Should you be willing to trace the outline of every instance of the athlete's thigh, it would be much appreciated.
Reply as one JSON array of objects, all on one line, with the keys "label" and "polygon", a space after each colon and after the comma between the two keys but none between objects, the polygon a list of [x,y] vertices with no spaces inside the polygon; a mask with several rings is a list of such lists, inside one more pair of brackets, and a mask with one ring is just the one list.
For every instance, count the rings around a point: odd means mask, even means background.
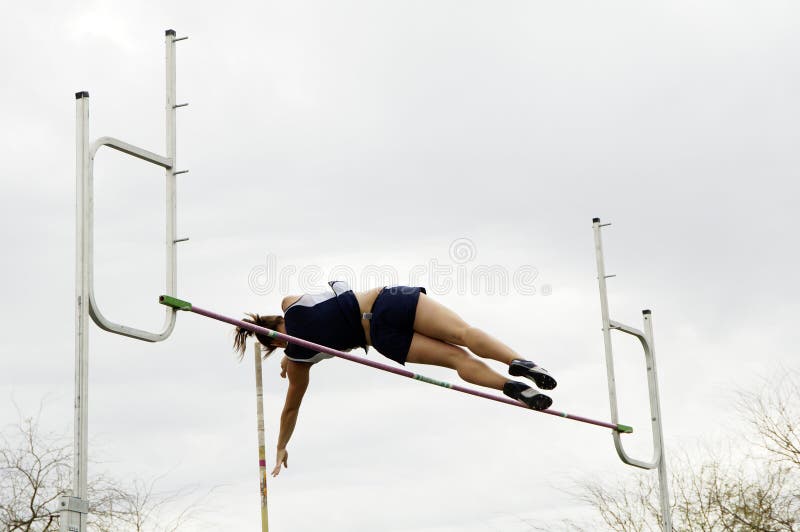
[{"label": "athlete's thigh", "polygon": [[417,333],[414,333],[408,354],[405,362],[433,365],[455,369],[461,360],[469,357],[469,355],[464,349],[449,343]]},{"label": "athlete's thigh", "polygon": [[470,327],[459,315],[447,307],[424,294],[420,294],[416,310],[414,325],[414,330],[426,336],[457,345],[464,345],[464,332]]}]

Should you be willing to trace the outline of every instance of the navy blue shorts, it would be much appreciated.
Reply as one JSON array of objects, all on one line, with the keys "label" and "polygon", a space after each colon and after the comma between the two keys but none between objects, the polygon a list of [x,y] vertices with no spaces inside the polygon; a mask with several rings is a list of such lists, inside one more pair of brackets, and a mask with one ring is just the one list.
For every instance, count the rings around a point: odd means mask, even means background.
[{"label": "navy blue shorts", "polygon": [[370,334],[372,346],[384,356],[404,365],[410,347],[414,332],[413,327],[420,293],[427,293],[423,287],[394,286],[383,288],[375,300],[372,309],[372,317],[370,321]]}]

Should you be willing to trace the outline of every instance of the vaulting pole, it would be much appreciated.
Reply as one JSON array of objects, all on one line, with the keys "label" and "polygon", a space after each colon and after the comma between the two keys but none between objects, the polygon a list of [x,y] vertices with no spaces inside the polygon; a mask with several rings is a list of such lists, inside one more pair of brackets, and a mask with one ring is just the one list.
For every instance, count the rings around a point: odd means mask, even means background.
[{"label": "vaulting pole", "polygon": [[[399,368],[380,363],[357,356],[275,331],[246,322],[221,315],[214,312],[197,307],[188,302],[169,296],[163,295],[158,298],[160,303],[178,310],[188,311],[236,326],[256,333],[286,341],[294,344],[388,372],[479,397],[531,410],[527,405],[515,400],[495,395],[437,380]],[[553,410],[547,409],[538,412],[598,426],[609,428],[619,433],[633,433],[632,427],[625,425],[605,422]]]},{"label": "vaulting pole", "polygon": [[262,352],[260,344],[256,342],[254,347],[255,372],[257,407],[257,421],[258,443],[259,467],[261,513],[262,532],[268,532],[267,479],[264,423],[263,402],[262,369]]}]

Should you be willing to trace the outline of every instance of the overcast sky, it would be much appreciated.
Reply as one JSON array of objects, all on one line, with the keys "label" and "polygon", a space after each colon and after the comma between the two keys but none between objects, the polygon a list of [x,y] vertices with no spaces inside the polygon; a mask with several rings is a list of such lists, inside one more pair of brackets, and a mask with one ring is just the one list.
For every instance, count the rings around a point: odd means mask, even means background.
[{"label": "overcast sky", "polygon": [[[90,91],[90,138],[109,135],[164,154],[164,29],[190,38],[178,44],[178,103],[178,168],[191,170],[178,178],[179,250],[179,296],[226,315],[276,312],[282,295],[323,287],[328,277],[350,272],[357,289],[382,283],[372,273],[393,271],[401,284],[413,276],[439,300],[548,369],[559,379],[553,408],[609,419],[591,219],[613,222],[604,232],[612,317],[640,328],[642,308],[652,308],[668,452],[692,452],[700,443],[735,433],[739,424],[729,407],[735,392],[798,363],[800,297],[796,224],[800,133],[800,8],[795,1],[617,2],[428,1],[146,2],[16,2],[0,18],[1,97],[0,232],[4,248],[0,271],[6,303],[0,311],[0,424],[15,422],[15,408],[32,415],[44,400],[43,425],[56,432],[71,433],[74,385],[75,91]],[[559,520],[585,511],[561,490],[589,477],[621,482],[639,473],[617,460],[609,431],[500,405],[331,359],[315,367],[284,473],[269,481],[270,517],[275,530],[431,532],[526,531],[526,520]],[[151,345],[91,328],[90,383],[90,458],[94,472],[149,479],[164,474],[163,489],[196,486],[199,494],[218,486],[204,506],[204,527],[253,531],[259,526],[256,423],[252,360],[236,363],[230,327],[195,315],[181,315],[171,339]],[[114,321],[157,330],[164,318],[156,298],[163,290],[163,171],[109,150],[98,153],[95,169],[96,295],[103,314]],[[638,430],[626,440],[632,454],[651,456],[644,363],[633,340],[617,339],[621,420]],[[286,382],[278,378],[278,355],[264,363],[268,463],[271,467]],[[482,267],[526,281],[503,290],[475,282]],[[428,376],[456,381],[450,371],[417,368]]]}]

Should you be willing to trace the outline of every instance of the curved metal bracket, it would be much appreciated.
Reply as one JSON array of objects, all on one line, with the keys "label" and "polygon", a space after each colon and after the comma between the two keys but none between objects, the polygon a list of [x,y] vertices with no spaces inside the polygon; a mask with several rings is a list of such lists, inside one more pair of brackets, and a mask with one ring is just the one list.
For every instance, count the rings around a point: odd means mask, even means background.
[{"label": "curved metal bracket", "polygon": [[618,404],[616,391],[614,363],[611,335],[611,330],[617,330],[621,332],[638,338],[643,348],[647,370],[654,449],[652,459],[648,461],[635,459],[628,455],[623,447],[619,432],[613,434],[614,444],[620,459],[626,464],[645,469],[657,469],[663,460],[663,440],[661,428],[660,403],[659,399],[652,332],[651,313],[648,309],[643,311],[644,325],[645,331],[611,320],[609,316],[606,279],[613,276],[606,275],[603,257],[601,233],[601,227],[610,224],[601,224],[599,218],[595,218],[593,222],[598,278],[600,292],[603,329],[608,385],[612,422],[618,422]]},{"label": "curved metal bracket", "polygon": [[[85,92],[77,93],[77,227],[77,313],[80,331],[84,331],[82,320],[84,310],[101,329],[133,338],[151,342],[163,341],[170,336],[176,321],[176,312],[170,308],[165,309],[165,321],[161,332],[146,331],[113,322],[105,317],[99,308],[94,295],[93,210],[93,194],[94,160],[99,149],[105,146],[166,169],[166,235],[165,242],[166,264],[166,294],[174,296],[177,290],[176,243],[185,239],[178,239],[176,235],[176,175],[175,166],[176,140],[176,108],[181,106],[175,104],[175,43],[178,39],[172,29],[165,33],[166,47],[166,157],[109,136],[99,138],[90,144],[89,139],[89,95]],[[78,347],[82,353],[85,347]]]},{"label": "curved metal bracket", "polygon": [[[656,433],[660,431],[657,427],[653,427],[653,435],[654,445],[653,458],[649,461],[645,461],[632,458],[625,452],[619,433],[614,433],[613,436],[615,447],[620,458],[624,463],[644,469],[654,469],[658,467],[662,453],[660,439],[655,437]],[[648,384],[650,389],[652,386],[651,379],[653,363],[652,349],[650,340],[645,333],[639,330],[609,319],[609,328],[604,330],[604,335],[610,335],[610,330],[618,330],[624,333],[634,336],[639,339],[643,349],[648,371]],[[613,373],[613,355],[607,351],[607,363]],[[614,401],[612,419],[617,410],[616,400],[616,390],[614,390],[612,401]],[[652,393],[651,394],[650,400],[651,414],[655,405]],[[614,381],[609,380],[610,383]]]},{"label": "curved metal bracket", "polygon": [[168,157],[163,157],[147,150],[145,150],[110,136],[105,136],[99,138],[93,142],[90,148],[90,158],[93,162],[96,154],[100,147],[107,146],[116,150],[157,165],[169,170],[173,169],[173,159]]},{"label": "curved metal bracket", "polygon": [[[176,323],[176,312],[172,309],[166,309],[164,325],[160,332],[151,332],[112,322],[103,315],[95,299],[94,275],[93,231],[94,227],[93,198],[94,162],[97,151],[104,146],[167,169],[167,197],[174,197],[175,189],[174,178],[171,174],[173,169],[173,158],[161,156],[112,137],[105,136],[95,140],[90,147],[88,157],[88,171],[84,178],[84,192],[89,200],[84,203],[82,224],[85,239],[87,240],[86,260],[88,299],[88,312],[93,321],[103,330],[137,339],[152,342],[163,341],[169,337]],[[168,292],[174,295],[176,290],[174,280],[176,278],[175,241],[176,212],[168,200],[166,212],[168,232],[172,228],[166,239],[166,282]]]}]

